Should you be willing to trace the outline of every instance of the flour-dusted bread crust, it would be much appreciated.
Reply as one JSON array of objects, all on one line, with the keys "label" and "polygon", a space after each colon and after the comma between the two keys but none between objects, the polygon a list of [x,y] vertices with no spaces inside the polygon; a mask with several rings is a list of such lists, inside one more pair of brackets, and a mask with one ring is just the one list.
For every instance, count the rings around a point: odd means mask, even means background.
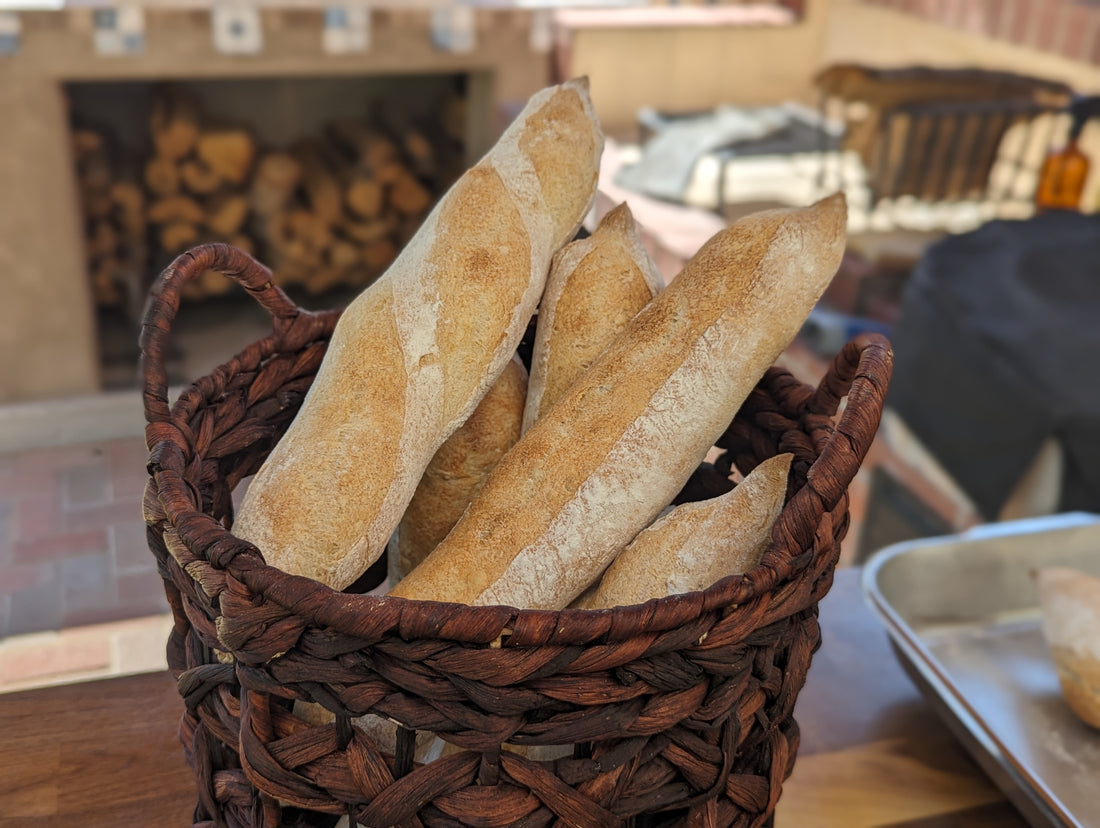
[{"label": "flour-dusted bread crust", "polygon": [[787,453],[764,460],[731,491],[709,500],[680,505],[645,529],[614,559],[583,606],[594,609],[644,603],[648,600],[705,589],[725,577],[747,572],[758,564],[771,538],[772,528],[784,504],[792,455]]},{"label": "flour-dusted bread crust", "polygon": [[624,327],[663,287],[663,280],[643,244],[628,206],[624,203],[607,213],[591,236],[568,244],[554,256],[546,286],[539,307],[527,403],[523,426],[525,432],[544,410],[549,408],[590,365]]},{"label": "flour-dusted bread crust", "polygon": [[1036,573],[1042,617],[1042,629],[1056,668],[1063,696],[1070,708],[1081,720],[1096,728],[1100,728],[1100,579],[1070,568],[1050,567]]},{"label": "flour-dusted bread crust", "polygon": [[528,372],[518,357],[513,357],[471,415],[441,446],[428,466],[390,544],[390,582],[395,583],[424,559],[444,538],[459,519],[500,459],[519,439],[527,392]]},{"label": "flour-dusted bread crust", "polygon": [[541,296],[552,255],[573,236],[594,199],[603,139],[584,79],[553,87],[536,94],[490,152],[447,192],[387,272],[349,306],[336,327],[325,359],[299,413],[249,487],[233,530],[260,548],[269,564],[341,589],[354,581],[385,549],[425,469],[441,444],[470,414],[512,356]]},{"label": "flour-dusted bread crust", "polygon": [[639,314],[551,409],[544,414],[495,468],[476,499],[443,543],[392,591],[400,597],[549,609],[565,607],[596,579],[618,553],[669,504],[727,426],[754,385],[792,339],[837,270],[845,245],[846,203],[839,194],[807,208],[769,211],[745,218],[713,237],[691,260],[680,275]]}]

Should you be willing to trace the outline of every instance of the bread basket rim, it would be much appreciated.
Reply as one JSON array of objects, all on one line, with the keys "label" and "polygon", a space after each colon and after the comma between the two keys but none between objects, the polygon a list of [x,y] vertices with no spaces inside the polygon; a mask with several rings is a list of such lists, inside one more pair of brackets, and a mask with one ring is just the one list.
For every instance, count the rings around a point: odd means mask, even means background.
[{"label": "bread basket rim", "polygon": [[[779,533],[799,532],[791,516],[792,504],[814,516],[800,532],[810,543],[823,514],[834,510],[865,455],[878,424],[893,357],[889,342],[878,333],[863,334],[847,344],[837,355],[817,389],[799,382],[807,392],[807,412],[834,417],[842,397],[848,402],[807,474],[806,481],[785,504],[762,562],[750,572],[725,577],[705,589],[607,609],[524,609],[503,605],[480,606],[379,595],[346,593],[304,576],[290,574],[267,563],[258,547],[232,534],[217,519],[195,508],[191,490],[179,472],[188,463],[183,446],[192,442],[177,425],[220,394],[238,370],[242,352],[192,383],[170,407],[161,347],[179,305],[180,263],[186,259],[190,269],[218,269],[240,282],[273,316],[274,330],[249,346],[270,357],[287,346],[288,339],[302,346],[304,322],[331,329],[341,315],[339,310],[309,311],[296,306],[273,282],[269,270],[228,245],[205,245],[184,254],[165,270],[151,292],[141,337],[147,446],[150,452],[147,469],[165,517],[179,535],[189,538],[188,527],[211,533],[213,540],[203,547],[212,554],[207,563],[225,571],[255,593],[296,615],[308,607],[310,623],[346,629],[349,615],[371,620],[369,626],[400,630],[402,635],[426,635],[483,644],[501,640],[501,629],[510,632],[504,645],[571,644],[622,640],[641,633],[664,633],[707,614],[759,599],[808,565],[808,553],[790,559],[777,552]],[[820,465],[843,461],[851,474],[824,476],[832,491],[818,491],[814,473]],[[458,629],[484,631],[456,635]]]}]

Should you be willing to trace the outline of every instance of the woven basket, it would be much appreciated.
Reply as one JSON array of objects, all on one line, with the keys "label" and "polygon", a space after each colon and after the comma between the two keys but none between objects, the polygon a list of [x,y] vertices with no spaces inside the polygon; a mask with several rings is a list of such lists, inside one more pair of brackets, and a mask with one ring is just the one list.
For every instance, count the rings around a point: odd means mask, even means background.
[{"label": "woven basket", "polygon": [[[791,713],[820,639],[816,605],[829,588],[848,519],[846,491],[875,434],[893,358],[886,340],[871,336],[846,345],[816,390],[775,368],[769,370],[721,439],[723,473],[731,463],[743,473],[778,452],[793,452],[792,485],[762,564],[747,575],[728,578],[703,591],[612,610],[525,611],[504,607],[473,607],[341,593],[266,565],[257,548],[231,535],[233,488],[256,470],[291,421],[318,368],[339,313],[303,311],[272,284],[270,272],[232,247],[209,244],[179,256],[154,285],[143,326],[142,347],[150,481],[143,501],[149,546],[157,560],[176,623],[166,649],[184,704],[180,735],[199,790],[193,825],[250,826],[333,825],[343,814],[366,826],[767,826],[796,755],[800,734]],[[183,283],[210,268],[238,280],[273,316],[273,331],[168,403],[165,357]],[[352,720],[369,712],[401,722],[394,745],[386,753]],[[422,765],[413,759],[416,731],[433,731],[450,744],[443,757]],[[336,715],[331,724],[313,724],[294,714],[295,699],[319,703]],[[570,745],[563,758],[536,760],[523,746]]]}]

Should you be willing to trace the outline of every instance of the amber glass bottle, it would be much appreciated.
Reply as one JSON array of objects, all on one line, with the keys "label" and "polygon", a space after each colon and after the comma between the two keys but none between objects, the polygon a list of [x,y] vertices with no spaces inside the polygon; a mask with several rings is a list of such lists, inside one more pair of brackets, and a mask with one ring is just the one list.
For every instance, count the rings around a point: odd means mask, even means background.
[{"label": "amber glass bottle", "polygon": [[1074,210],[1079,209],[1085,181],[1088,175],[1090,164],[1089,160],[1078,146],[1076,139],[1071,139],[1063,149],[1047,156],[1041,169],[1038,189],[1036,195],[1036,208],[1043,210],[1055,209]]},{"label": "amber glass bottle", "polygon": [[1090,168],[1090,160],[1080,148],[1078,142],[1086,122],[1097,110],[1100,103],[1099,98],[1084,98],[1075,102],[1070,109],[1073,120],[1065,147],[1048,155],[1041,168],[1035,199],[1036,208],[1040,210],[1060,209],[1067,210],[1079,210],[1085,184]]}]

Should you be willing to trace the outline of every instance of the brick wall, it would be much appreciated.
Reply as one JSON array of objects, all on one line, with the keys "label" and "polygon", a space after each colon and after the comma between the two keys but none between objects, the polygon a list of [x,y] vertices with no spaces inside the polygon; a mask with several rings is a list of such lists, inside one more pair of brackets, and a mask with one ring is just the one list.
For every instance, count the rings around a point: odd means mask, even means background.
[{"label": "brick wall", "polygon": [[1100,4],[1083,0],[864,0],[865,4],[889,8],[956,29],[1059,55],[1068,59],[1100,65]]}]

